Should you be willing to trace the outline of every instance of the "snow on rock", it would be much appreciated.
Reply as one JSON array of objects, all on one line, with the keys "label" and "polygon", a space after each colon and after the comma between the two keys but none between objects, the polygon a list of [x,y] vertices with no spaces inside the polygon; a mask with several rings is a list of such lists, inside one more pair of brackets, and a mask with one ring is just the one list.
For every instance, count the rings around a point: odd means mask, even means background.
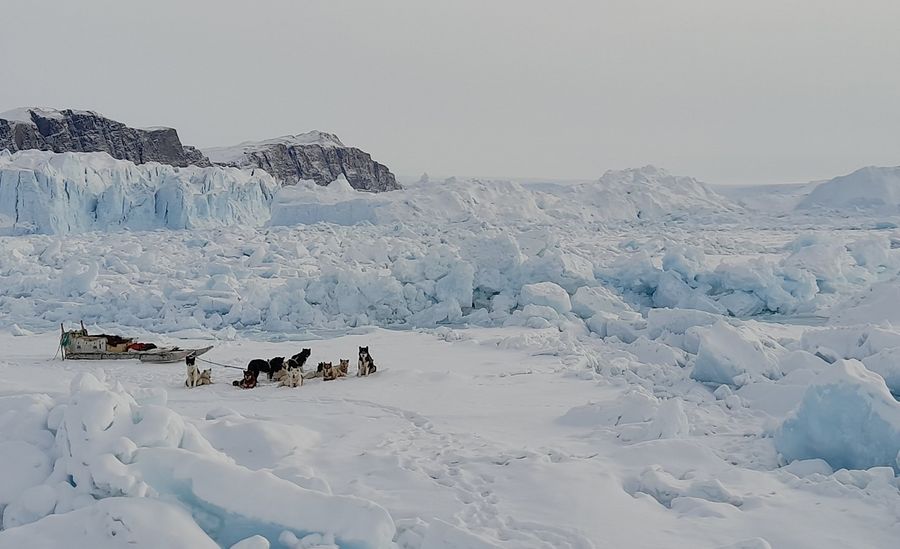
[{"label": "snow on rock", "polygon": [[831,210],[867,210],[890,214],[900,213],[900,167],[866,167],[844,176],[840,176],[820,184],[803,200],[798,204],[797,209],[802,210],[822,209]]},{"label": "snow on rock", "polygon": [[[268,472],[248,470],[214,448],[195,427],[164,405],[165,398],[142,398],[142,405],[120,386],[111,387],[89,374],[78,374],[71,383],[71,395],[52,401],[45,397],[0,397],[0,457],[13,476],[0,483],[0,504],[4,505],[2,539],[20,539],[18,532],[33,532],[32,524],[46,524],[60,539],[67,538],[64,528],[79,528],[84,521],[108,521],[107,515],[116,515],[123,504],[128,512],[133,503],[116,503],[120,498],[159,499],[153,504],[170,510],[151,513],[155,520],[168,512],[176,523],[183,512],[169,501],[191,511],[197,524],[185,530],[227,547],[256,534],[275,541],[285,530],[301,536],[318,533],[331,535],[343,546],[361,549],[389,547],[394,534],[393,520],[383,508],[365,500],[303,488]],[[257,425],[234,415],[227,415],[203,425],[219,446],[231,448],[247,444],[248,440],[232,441],[229,437],[252,437],[249,443],[269,444],[282,437],[282,442],[267,449],[276,460],[290,452],[303,451],[297,445],[314,443],[315,437]],[[137,522],[134,529],[140,531],[147,526]]]},{"label": "snow on rock", "polygon": [[262,152],[274,145],[291,146],[316,145],[327,148],[344,148],[345,146],[335,134],[315,130],[295,135],[288,135],[262,141],[249,141],[232,146],[207,148],[202,150],[213,163],[232,164],[241,161],[245,155],[257,152]]},{"label": "snow on rock", "polygon": [[527,284],[522,287],[519,297],[519,304],[523,306],[532,305],[548,307],[558,313],[563,314],[567,313],[572,310],[572,306],[569,295],[562,287],[552,282],[539,282],[541,283]]},{"label": "snow on rock", "polygon": [[271,200],[278,185],[263,171],[243,171],[231,168],[180,168],[154,163],[136,165],[128,161],[114,159],[105,153],[55,153],[46,151],[28,150],[0,158],[0,216],[14,221],[1,230],[14,234],[27,233],[65,234],[97,230],[146,230],[162,228],[177,229],[234,224],[258,225],[268,220]]},{"label": "snow on rock", "polygon": [[691,378],[701,382],[741,386],[753,381],[757,381],[763,378],[776,379],[781,375],[775,354],[761,338],[745,327],[733,327],[722,320],[711,326],[699,329],[699,347]]},{"label": "snow on rock", "polygon": [[787,461],[821,458],[833,468],[864,469],[880,466],[892,467],[900,473],[900,403],[893,398],[881,377],[867,370],[858,360],[843,360],[835,363],[819,376],[807,390],[799,406],[789,415],[775,432],[774,439],[776,448]]}]

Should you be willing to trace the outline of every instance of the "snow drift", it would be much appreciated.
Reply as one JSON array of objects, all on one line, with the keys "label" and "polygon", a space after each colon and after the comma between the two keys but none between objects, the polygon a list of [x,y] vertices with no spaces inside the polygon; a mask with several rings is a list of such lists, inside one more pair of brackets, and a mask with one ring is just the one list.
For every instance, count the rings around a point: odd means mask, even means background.
[{"label": "snow drift", "polygon": [[268,220],[271,200],[278,186],[268,174],[260,170],[244,171],[233,168],[181,168],[155,163],[136,165],[128,161],[116,160],[105,153],[59,153],[29,150],[15,153],[0,152],[0,233],[15,234],[29,233],[62,234],[99,230],[118,230],[186,229],[234,224],[260,225]]},{"label": "snow drift", "polygon": [[[0,433],[4,442],[0,446],[5,468],[15,476],[0,484],[0,502],[4,503],[0,547],[10,547],[34,533],[50,532],[48,539],[70,539],[70,535],[83,536],[95,546],[120,533],[170,546],[164,533],[154,533],[145,512],[170,517],[178,530],[191,535],[178,546],[228,546],[258,534],[274,542],[285,532],[301,537],[311,534],[330,534],[342,547],[379,549],[391,546],[394,530],[393,520],[383,508],[364,500],[304,488],[266,472],[248,470],[213,448],[197,429],[163,404],[158,396],[141,404],[120,386],[110,387],[88,373],[73,379],[70,396],[53,399],[43,396],[0,397]],[[113,525],[92,534],[83,531],[83,522]],[[154,503],[136,503],[130,498],[151,499]]]},{"label": "snow drift", "polygon": [[900,214],[900,167],[865,167],[847,175],[834,178],[819,185],[803,200],[797,206],[798,210],[824,209],[829,210],[860,210],[888,214]]}]

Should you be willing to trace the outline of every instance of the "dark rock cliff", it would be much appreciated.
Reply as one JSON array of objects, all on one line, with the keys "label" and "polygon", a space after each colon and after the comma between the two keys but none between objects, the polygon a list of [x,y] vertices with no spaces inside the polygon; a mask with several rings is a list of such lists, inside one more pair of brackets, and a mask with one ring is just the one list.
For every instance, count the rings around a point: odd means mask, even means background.
[{"label": "dark rock cliff", "polygon": [[91,111],[31,109],[25,108],[0,115],[0,149],[8,149],[12,152],[27,149],[37,149],[58,152],[105,152],[118,159],[128,160],[138,164],[149,162],[158,162],[176,166],[211,166],[210,162],[199,150],[182,144],[175,129],[169,128],[135,129]]},{"label": "dark rock cliff", "polygon": [[321,185],[326,185],[344,175],[352,187],[358,190],[377,192],[395,190],[401,188],[391,171],[384,165],[373,160],[369,154],[357,148],[345,146],[335,135],[316,131],[259,142],[250,142],[231,147],[208,149],[203,150],[215,164],[247,168],[262,168],[284,184],[294,184],[301,180],[311,180]]}]

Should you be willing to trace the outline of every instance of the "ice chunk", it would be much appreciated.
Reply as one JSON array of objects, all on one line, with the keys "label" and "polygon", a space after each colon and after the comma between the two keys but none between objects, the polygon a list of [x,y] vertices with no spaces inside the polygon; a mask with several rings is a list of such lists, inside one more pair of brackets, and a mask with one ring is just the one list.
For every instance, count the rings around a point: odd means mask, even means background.
[{"label": "ice chunk", "polygon": [[277,539],[282,531],[289,530],[300,536],[312,533],[332,533],[340,545],[360,549],[377,549],[389,546],[395,532],[393,521],[387,511],[372,502],[349,496],[335,496],[303,488],[263,471],[254,471],[217,459],[175,448],[142,448],[137,451],[130,469],[162,496],[175,498],[188,507],[202,511],[207,518],[200,525],[220,543],[229,546],[251,535],[259,534],[271,540]]},{"label": "ice chunk", "polygon": [[722,320],[710,327],[701,329],[699,349],[691,377],[697,381],[740,386],[763,377],[772,379],[780,377],[777,361],[772,352],[764,346],[760,338],[744,327],[735,328]]},{"label": "ice chunk", "polygon": [[743,503],[743,499],[729,490],[719,481],[715,479],[702,480],[698,479],[679,479],[658,465],[654,465],[645,469],[636,481],[626,487],[631,494],[642,493],[649,495],[666,507],[671,507],[677,498],[688,497],[706,500],[712,502],[729,504],[739,508]]},{"label": "ice chunk", "polygon": [[569,295],[562,287],[552,282],[538,282],[540,283],[527,284],[522,287],[519,299],[519,305],[524,306],[530,304],[546,306],[550,307],[561,314],[571,311],[572,307]]},{"label": "ice chunk", "polygon": [[885,349],[878,352],[861,360],[866,368],[880,375],[884,380],[887,386],[892,393],[896,395],[900,395],[900,346],[895,348]]},{"label": "ice chunk", "polygon": [[655,440],[663,438],[676,438],[688,435],[690,430],[690,423],[684,410],[683,401],[679,398],[675,397],[666,400],[659,406],[654,417],[639,436],[638,440]]},{"label": "ice chunk", "polygon": [[114,159],[105,153],[55,153],[47,151],[24,150],[0,160],[0,216],[15,219],[13,230],[52,234],[121,229],[146,230],[163,228],[180,229],[238,223],[259,225],[269,219],[269,206],[278,184],[263,170],[244,171],[233,168],[176,167],[154,163],[136,165],[128,161]]},{"label": "ice chunk", "polygon": [[863,469],[878,466],[889,466],[900,472],[898,460],[900,449],[900,404],[893,398],[881,377],[869,371],[857,360],[845,360],[837,362],[824,371],[807,390],[799,406],[786,419],[774,434],[775,446],[787,461],[821,458],[834,468]]},{"label": "ice chunk", "polygon": [[572,312],[585,319],[591,318],[595,315],[603,313],[609,314],[615,317],[623,317],[627,319],[634,319],[640,316],[618,296],[610,290],[601,286],[593,287],[583,286],[578,288],[571,300]]}]

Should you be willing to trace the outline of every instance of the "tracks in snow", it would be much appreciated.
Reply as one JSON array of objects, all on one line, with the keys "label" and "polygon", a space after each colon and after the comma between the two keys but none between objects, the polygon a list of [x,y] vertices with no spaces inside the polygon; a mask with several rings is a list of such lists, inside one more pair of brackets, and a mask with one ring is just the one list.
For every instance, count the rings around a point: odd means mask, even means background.
[{"label": "tracks in snow", "polygon": [[322,398],[323,403],[344,403],[377,410],[403,420],[407,426],[387,437],[378,447],[378,451],[396,458],[403,469],[426,478],[443,489],[451,490],[462,507],[454,516],[464,528],[475,533],[487,534],[499,541],[502,546],[526,549],[595,549],[594,544],[587,538],[574,530],[530,521],[521,521],[503,513],[500,507],[501,500],[494,488],[494,476],[490,469],[507,466],[514,460],[543,460],[553,463],[579,458],[564,456],[554,451],[541,452],[505,450],[474,435],[468,435],[440,432],[427,417],[415,412],[366,400]]}]

